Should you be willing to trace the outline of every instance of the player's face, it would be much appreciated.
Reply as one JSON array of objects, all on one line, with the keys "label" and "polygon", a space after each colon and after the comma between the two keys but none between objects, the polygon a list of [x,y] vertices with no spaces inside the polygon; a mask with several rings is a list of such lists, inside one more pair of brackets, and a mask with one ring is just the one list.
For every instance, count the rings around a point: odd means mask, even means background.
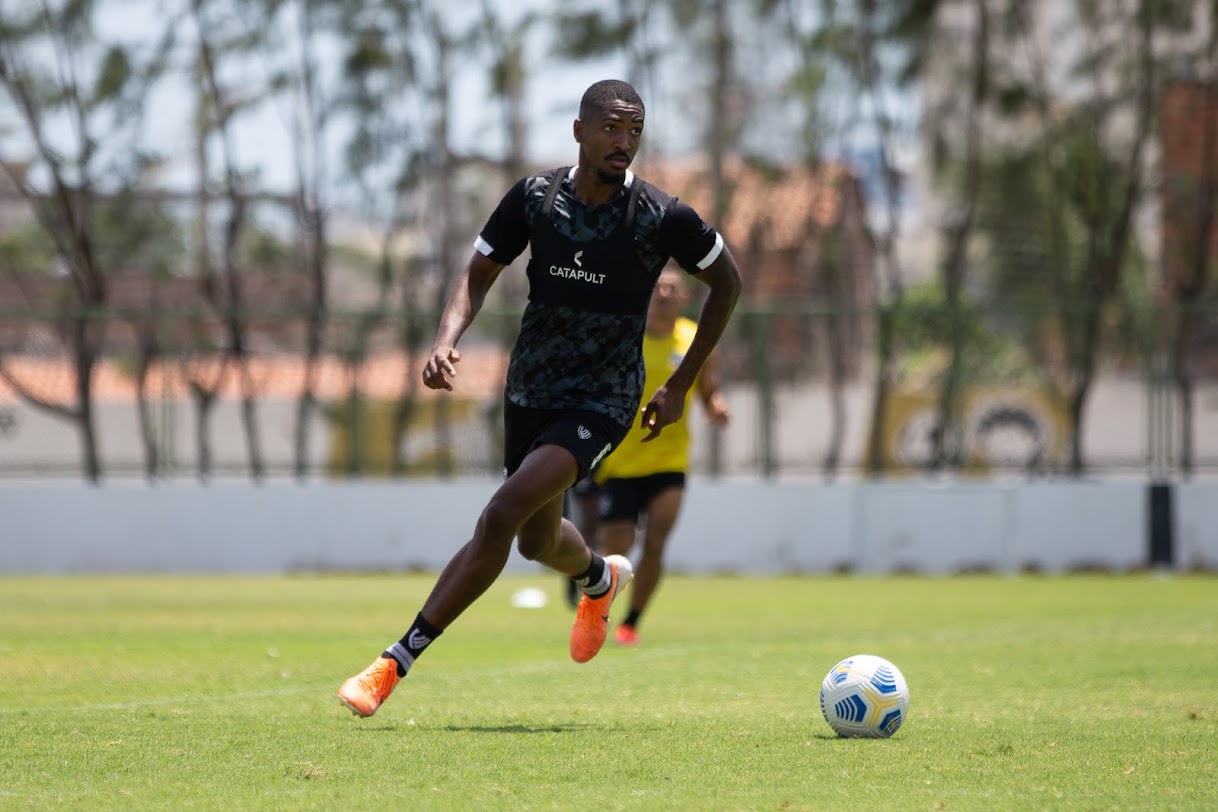
[{"label": "player's face", "polygon": [[650,307],[662,314],[675,317],[685,305],[688,294],[688,290],[679,272],[665,270],[660,275],[653,290]]},{"label": "player's face", "polygon": [[604,106],[594,113],[590,120],[576,120],[576,136],[587,164],[604,182],[621,182],[639,149],[644,123],[644,113],[641,107],[617,100]]}]

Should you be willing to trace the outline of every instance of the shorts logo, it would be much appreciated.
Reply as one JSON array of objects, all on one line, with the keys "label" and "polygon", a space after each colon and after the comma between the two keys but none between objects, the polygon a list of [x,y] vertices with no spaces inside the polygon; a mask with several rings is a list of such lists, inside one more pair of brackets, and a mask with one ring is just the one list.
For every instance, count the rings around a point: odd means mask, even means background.
[{"label": "shorts logo", "polygon": [[587,428],[582,425],[580,425],[577,430],[577,433],[580,439],[587,440],[591,438],[592,434]]},{"label": "shorts logo", "polygon": [[573,259],[575,264],[577,268],[582,268],[582,258],[583,250],[575,252]]}]

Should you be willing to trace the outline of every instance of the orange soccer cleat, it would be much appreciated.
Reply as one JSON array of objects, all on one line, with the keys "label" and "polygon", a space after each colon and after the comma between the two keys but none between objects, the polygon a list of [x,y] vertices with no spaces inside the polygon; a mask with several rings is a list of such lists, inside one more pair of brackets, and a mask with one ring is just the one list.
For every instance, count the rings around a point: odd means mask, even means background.
[{"label": "orange soccer cleat", "polygon": [[345,681],[337,693],[340,701],[355,714],[365,718],[373,715],[390,694],[400,679],[397,673],[397,662],[392,658],[379,657],[363,671]]},{"label": "orange soccer cleat", "polygon": [[633,576],[633,569],[628,559],[620,555],[611,555],[604,558],[611,571],[610,589],[602,596],[594,599],[583,594],[576,611],[576,617],[570,638],[569,648],[572,659],[581,663],[588,662],[599,652],[607,636],[610,609],[615,598],[630,582]]},{"label": "orange soccer cleat", "polygon": [[619,645],[633,647],[639,645],[639,636],[637,631],[634,626],[620,625],[616,628],[614,637],[615,641]]}]

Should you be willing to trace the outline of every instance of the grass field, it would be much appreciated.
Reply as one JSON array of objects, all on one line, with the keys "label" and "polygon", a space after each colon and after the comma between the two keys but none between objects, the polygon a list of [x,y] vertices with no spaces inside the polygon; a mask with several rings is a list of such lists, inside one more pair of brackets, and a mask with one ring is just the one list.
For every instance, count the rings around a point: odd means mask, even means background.
[{"label": "grass field", "polygon": [[[569,662],[565,644],[571,618],[556,576],[505,577],[436,643],[375,717],[356,720],[334,698],[338,685],[402,633],[433,583],[434,575],[255,577],[0,577],[0,809],[366,809],[913,810],[1218,809],[1218,579],[1210,577],[670,578],[661,589],[637,650],[609,645],[587,666]],[[881,654],[902,668],[912,691],[910,718],[891,740],[836,739],[819,714],[819,681],[837,660],[855,653]],[[509,597],[524,586],[541,586],[551,597],[545,609],[513,609]]]}]

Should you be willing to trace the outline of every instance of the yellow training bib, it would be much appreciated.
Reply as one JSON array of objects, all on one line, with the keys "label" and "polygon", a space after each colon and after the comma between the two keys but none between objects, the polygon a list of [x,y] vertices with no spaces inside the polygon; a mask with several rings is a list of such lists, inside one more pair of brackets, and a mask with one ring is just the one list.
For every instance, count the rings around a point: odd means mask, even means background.
[{"label": "yellow training bib", "polygon": [[686,420],[690,407],[691,396],[697,387],[697,383],[688,391],[682,419],[664,428],[659,436],[647,443],[640,442],[648,434],[639,425],[642,408],[658,388],[666,382],[688,350],[697,329],[696,323],[688,318],[678,318],[670,336],[654,337],[645,334],[642,349],[645,367],[645,377],[643,401],[628,434],[619,446],[595,469],[594,478],[598,483],[610,478],[632,478],[671,472],[685,472],[688,466],[689,444],[689,430]]}]

